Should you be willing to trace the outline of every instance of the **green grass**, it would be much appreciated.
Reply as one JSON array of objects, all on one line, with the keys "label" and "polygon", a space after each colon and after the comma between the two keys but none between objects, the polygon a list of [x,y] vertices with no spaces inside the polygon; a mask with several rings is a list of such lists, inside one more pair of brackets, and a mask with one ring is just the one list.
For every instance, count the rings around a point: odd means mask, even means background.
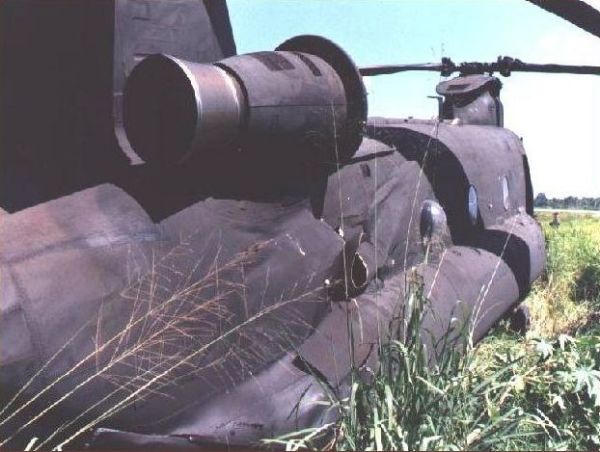
[{"label": "green grass", "polygon": [[428,365],[420,331],[420,324],[426,303],[417,284],[410,291],[412,309],[406,342],[394,341],[381,346],[381,366],[374,378],[365,379],[356,374],[352,380],[349,398],[331,401],[340,411],[340,422],[326,429],[300,432],[277,439],[291,450],[300,447],[348,450],[531,450],[552,449],[587,450],[600,448],[600,263],[600,218],[564,215],[559,229],[549,227],[550,217],[545,215],[539,218],[545,230],[548,262],[544,275],[533,287],[526,303],[532,314],[532,327],[525,337],[511,332],[503,322],[476,347],[467,347],[465,354],[449,347],[436,365]]},{"label": "green grass", "polygon": [[532,314],[534,331],[542,336],[554,335],[566,332],[572,332],[597,320],[600,309],[600,218],[592,216],[561,214],[561,226],[555,229],[550,226],[551,217],[549,213],[538,215],[546,236],[547,264],[545,273],[534,286],[526,302]]}]

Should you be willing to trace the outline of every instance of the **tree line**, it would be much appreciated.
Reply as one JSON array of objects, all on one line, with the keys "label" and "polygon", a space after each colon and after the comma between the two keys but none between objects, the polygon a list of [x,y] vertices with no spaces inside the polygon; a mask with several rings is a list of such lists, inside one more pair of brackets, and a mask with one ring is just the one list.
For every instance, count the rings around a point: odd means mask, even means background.
[{"label": "tree line", "polygon": [[573,209],[596,210],[600,210],[600,198],[569,196],[565,198],[549,198],[543,193],[539,193],[534,200],[534,207],[542,208],[563,209]]}]

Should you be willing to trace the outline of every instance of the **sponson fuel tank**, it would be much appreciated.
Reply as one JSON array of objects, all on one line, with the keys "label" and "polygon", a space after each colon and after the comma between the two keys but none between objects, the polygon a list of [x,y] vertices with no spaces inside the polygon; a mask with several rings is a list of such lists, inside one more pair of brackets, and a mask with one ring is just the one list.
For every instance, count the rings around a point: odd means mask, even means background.
[{"label": "sponson fuel tank", "polygon": [[264,146],[281,148],[283,152],[317,152],[319,158],[329,161],[344,161],[353,155],[362,139],[360,133],[367,115],[365,92],[360,75],[353,62],[341,48],[325,38],[314,36],[299,36],[283,43],[274,51],[265,51],[230,57],[212,64],[195,63],[163,54],[151,55],[135,67],[125,86],[123,106],[125,130],[132,146],[146,163],[180,163],[195,155],[238,150],[253,152]]}]

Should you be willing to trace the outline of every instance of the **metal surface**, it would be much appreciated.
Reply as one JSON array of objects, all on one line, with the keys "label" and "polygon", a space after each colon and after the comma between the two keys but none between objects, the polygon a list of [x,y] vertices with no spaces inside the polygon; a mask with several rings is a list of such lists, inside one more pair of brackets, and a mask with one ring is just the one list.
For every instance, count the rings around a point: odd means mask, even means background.
[{"label": "metal surface", "polygon": [[503,106],[500,100],[500,91],[503,84],[495,77],[480,74],[461,76],[440,82],[436,87],[436,92],[443,96],[440,111],[440,118],[444,120],[451,119],[457,119],[466,124],[492,125],[502,127],[504,122],[503,115]]},{"label": "metal surface", "polygon": [[132,149],[123,128],[122,105],[123,91],[126,79],[137,64],[148,55],[164,53],[186,61],[208,63],[237,54],[230,23],[226,2],[221,0],[113,0],[114,4],[114,56],[112,68],[113,72],[113,112],[117,139],[120,147],[132,163],[138,164],[143,163]]},{"label": "metal surface", "polygon": [[526,0],[540,7],[561,17],[595,36],[600,37],[600,11],[589,4],[581,0],[571,0],[567,1],[559,0]]},{"label": "metal surface", "polygon": [[439,72],[444,76],[448,76],[455,72],[459,72],[462,75],[492,73],[497,72],[504,76],[509,76],[513,72],[565,73],[578,74],[600,75],[600,66],[580,65],[545,64],[527,63],[520,60],[505,56],[506,57],[499,56],[496,62],[487,63],[477,62],[464,62],[456,65],[451,59],[444,57],[441,63],[407,64],[395,65],[383,65],[364,67],[360,67],[360,73],[364,76],[371,76],[391,74],[408,71],[428,71]]},{"label": "metal surface", "polygon": [[[517,136],[502,127],[450,120],[370,119],[365,128],[367,100],[358,69],[342,49],[322,37],[293,37],[273,51],[233,57],[235,49],[225,5],[221,2],[120,0],[83,7],[81,2],[6,2],[3,24],[9,38],[7,79],[15,91],[3,99],[3,111],[16,108],[3,142],[2,207],[0,262],[0,403],[15,400],[0,416],[0,447],[23,449],[33,436],[47,442],[41,447],[55,447],[85,426],[85,434],[70,447],[107,448],[214,448],[216,444],[246,446],[277,435],[334,421],[339,413],[325,403],[330,394],[348,397],[351,372],[377,369],[379,343],[395,332],[404,312],[407,280],[419,274],[430,302],[425,331],[434,360],[437,340],[448,333],[453,340],[464,322],[471,322],[476,341],[524,297],[544,265],[544,243],[540,227],[532,217],[532,190],[525,150]],[[497,84],[490,77],[472,76],[442,85],[443,95],[458,108],[468,107]],[[124,117],[133,147],[148,163],[130,166],[112,131],[120,129],[120,117],[111,115],[112,97],[119,112],[124,76],[132,70],[125,96]],[[38,64],[43,64],[54,92],[32,82]],[[28,111],[40,129],[31,133]],[[445,87],[467,84],[453,95]]]},{"label": "metal surface", "polygon": [[[296,43],[295,51],[260,52],[231,57],[211,65],[201,65],[159,55],[149,57],[138,64],[127,81],[124,94],[124,122],[128,138],[136,152],[148,163],[180,163],[189,159],[192,154],[205,155],[218,148],[218,152],[235,150],[248,153],[267,148],[286,148],[287,153],[302,152],[308,154],[312,151],[320,161],[342,161],[350,157],[358,146],[358,123],[362,123],[366,117],[366,107],[359,111],[353,106],[361,102],[364,88],[356,69],[352,82],[361,84],[359,88],[349,87],[347,67],[354,67],[350,59],[330,41],[317,37],[301,37],[290,40],[285,44]],[[334,56],[323,54],[339,66],[340,55],[347,59],[340,72],[321,57],[302,51],[304,39],[313,47],[330,49]]]},{"label": "metal surface", "polygon": [[306,52],[321,58],[332,66],[341,79],[346,96],[347,104],[346,121],[337,125],[340,129],[338,144],[338,160],[343,161],[354,153],[360,144],[366,119],[368,114],[367,93],[358,69],[349,55],[341,48],[331,41],[322,37],[310,35],[302,35],[290,39],[278,46],[277,50]]},{"label": "metal surface", "polygon": [[[50,362],[42,379],[28,390],[38,391],[59,374],[68,376],[55,390],[60,393],[91,377],[115,350],[108,342],[123,329],[123,323],[146,312],[135,313],[136,297],[126,294],[141,293],[160,271],[169,277],[151,292],[157,303],[172,299],[175,292],[210,273],[216,257],[223,267],[219,272],[224,309],[232,315],[224,330],[238,326],[262,308],[287,300],[295,301],[243,330],[246,341],[221,362],[209,366],[231,341],[217,342],[192,360],[202,371],[194,377],[184,377],[186,370],[176,366],[167,374],[181,383],[174,387],[157,383],[161,392],[140,392],[137,402],[101,424],[107,427],[155,435],[147,440],[169,445],[178,438],[245,444],[293,429],[319,424],[336,413],[315,409],[314,401],[323,398],[321,384],[328,384],[344,395],[351,362],[375,367],[374,346],[395,312],[401,309],[404,273],[414,265],[428,282],[439,262],[443,272],[430,292],[436,312],[447,321],[457,299],[464,300],[466,317],[482,304],[484,312],[475,329],[477,339],[524,295],[531,281],[539,274],[543,260],[543,242],[538,226],[518,209],[506,212],[503,206],[489,212],[480,201],[481,222],[466,236],[460,218],[467,218],[465,199],[454,205],[444,181],[426,171],[427,180],[420,180],[422,157],[431,150],[439,163],[430,162],[431,167],[447,174],[447,182],[459,187],[461,178],[478,185],[484,202],[496,195],[502,204],[502,186],[493,174],[481,173],[476,154],[485,160],[502,150],[504,163],[489,164],[499,175],[505,167],[517,176],[511,200],[516,207],[524,204],[524,174],[519,166],[522,149],[517,139],[506,155],[506,141],[512,134],[501,129],[478,142],[471,139],[487,130],[477,126],[440,126],[436,136],[432,124],[388,121],[380,126],[371,126],[372,133],[390,144],[366,138],[356,156],[338,172],[328,176],[320,220],[309,203],[278,204],[206,199],[155,224],[132,198],[116,187],[100,186],[8,217],[1,232],[11,246],[2,248],[3,274],[12,275],[1,282],[8,304],[3,305],[1,339],[3,357],[0,375],[7,388],[18,378],[36,370],[66,343],[64,357]],[[431,257],[433,263],[421,266],[424,251],[418,218],[412,221],[413,205],[421,206],[426,200],[439,199],[448,219],[449,234],[457,247],[447,240]],[[329,301],[327,280],[344,285],[344,263],[358,252],[365,259],[368,285],[352,287],[358,305]],[[142,351],[131,357],[138,365],[129,368],[126,359],[108,372],[133,383],[150,363],[169,370],[180,356],[191,351],[183,336],[159,362],[146,360]],[[114,391],[117,380],[94,378],[62,404],[61,414],[75,412]],[[347,331],[338,326],[347,317],[359,319],[363,333],[354,346],[356,357],[348,355]],[[141,437],[124,432],[110,434],[108,444],[140,445]],[[205,330],[206,318],[202,316],[185,328],[196,328],[203,345],[220,330]],[[207,300],[219,293],[213,280],[207,280],[199,299]],[[56,268],[75,277],[63,281],[52,276]],[[156,330],[131,332],[133,343]],[[483,283],[491,286],[484,300],[476,298]],[[441,323],[430,330],[436,335],[445,334],[447,323]],[[231,268],[226,264],[240,252],[248,254]],[[227,285],[243,283],[244,292],[230,292]],[[189,307],[179,302],[171,308],[183,315]],[[126,391],[106,400],[107,405],[128,396]],[[93,359],[72,370],[89,352]],[[290,292],[290,274],[296,274],[295,289]],[[450,155],[461,167],[447,166]],[[252,247],[265,240],[265,245],[251,252]],[[167,400],[159,394],[166,390],[171,396]],[[93,350],[106,345],[106,350],[99,354]],[[339,205],[340,189],[346,194]],[[99,445],[107,434],[99,433]],[[57,300],[49,311],[49,300]],[[198,443],[188,439],[188,447]]]},{"label": "metal surface", "polygon": [[211,62],[236,54],[225,0],[103,0],[90,2],[73,0],[5,0],[0,3],[0,62],[3,88],[0,115],[2,119],[0,181],[0,206],[10,213],[121,177],[133,177],[129,161],[136,158],[124,137],[121,118],[122,92],[126,77],[140,58],[153,53],[165,53],[194,62]]},{"label": "metal surface", "polygon": [[[347,105],[350,100],[346,96],[340,75],[323,59],[305,52],[292,52],[277,51],[255,53],[227,59],[219,63],[237,77],[243,85],[249,108],[247,127],[244,136],[250,148],[278,147],[280,152],[292,153],[300,149],[307,154],[311,148],[317,152],[321,160],[325,159],[335,161],[333,146],[342,129],[335,134],[336,126],[344,124],[347,118]],[[350,152],[350,156],[356,151],[355,147]]]},{"label": "metal surface", "polygon": [[161,164],[186,161],[192,152],[208,152],[217,148],[230,150],[239,145],[239,138],[248,111],[242,90],[236,79],[217,66],[187,62],[165,55],[155,55],[147,58],[137,65],[128,79],[124,92],[123,111],[124,125],[129,141],[140,157],[147,163]]}]

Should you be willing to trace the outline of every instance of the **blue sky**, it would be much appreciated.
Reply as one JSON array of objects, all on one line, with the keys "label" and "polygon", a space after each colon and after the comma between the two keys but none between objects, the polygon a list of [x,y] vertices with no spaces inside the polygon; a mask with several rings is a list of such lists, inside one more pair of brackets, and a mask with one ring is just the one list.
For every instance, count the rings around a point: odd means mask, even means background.
[{"label": "blue sky", "polygon": [[[443,56],[450,56],[456,63],[469,60],[493,61],[500,55],[508,55],[528,62],[600,65],[600,40],[565,21],[523,0],[227,0],[238,53],[272,49],[288,38],[300,34],[319,34],[337,42],[352,56],[358,66],[394,63],[438,62]],[[531,162],[534,190],[552,196],[600,196],[600,76],[514,74],[505,79],[502,95],[505,111],[505,125],[523,138]],[[369,95],[369,114],[375,116],[403,117],[408,116],[430,118],[437,113],[436,102],[426,97],[432,95],[440,76],[434,73],[405,73],[365,79]],[[587,0],[598,8],[599,0]]]}]

